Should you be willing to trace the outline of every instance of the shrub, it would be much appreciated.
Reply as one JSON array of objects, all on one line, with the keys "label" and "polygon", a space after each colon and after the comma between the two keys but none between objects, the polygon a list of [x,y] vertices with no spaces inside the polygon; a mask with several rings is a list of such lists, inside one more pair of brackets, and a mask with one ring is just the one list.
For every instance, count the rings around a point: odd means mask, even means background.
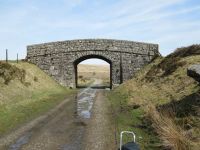
[{"label": "shrub", "polygon": [[29,82],[24,82],[23,84],[27,87],[28,87],[32,84]]},{"label": "shrub", "polygon": [[8,63],[2,62],[0,62],[0,77],[4,79],[4,84],[7,84],[5,85],[9,84],[10,81],[16,79],[20,80],[21,83],[24,83],[25,81],[25,77],[26,73],[24,69],[20,69],[15,66]]},{"label": "shrub", "polygon": [[34,81],[37,82],[38,82],[38,79],[35,75],[34,77]]},{"label": "shrub", "polygon": [[80,75],[79,78],[82,79],[83,77],[84,76]]}]

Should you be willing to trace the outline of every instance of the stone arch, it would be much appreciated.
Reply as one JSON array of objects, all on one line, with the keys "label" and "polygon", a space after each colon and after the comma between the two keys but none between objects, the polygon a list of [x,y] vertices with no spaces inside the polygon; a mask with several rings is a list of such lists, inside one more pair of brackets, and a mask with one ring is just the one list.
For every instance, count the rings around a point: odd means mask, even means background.
[{"label": "stone arch", "polygon": [[110,65],[110,88],[112,88],[112,60],[111,60],[105,56],[100,55],[96,54],[91,54],[87,55],[81,55],[83,56],[79,57],[75,60],[74,60],[73,64],[74,68],[74,73],[75,73],[74,75],[75,85],[77,88],[77,82],[78,78],[77,73],[77,68],[78,64],[85,60],[93,58],[97,58],[105,61]]},{"label": "stone arch", "polygon": [[123,82],[130,79],[134,76],[136,72],[144,66],[152,61],[152,59],[159,55],[159,48],[158,44],[147,43],[130,41],[121,40],[105,39],[81,39],[79,40],[74,40],[53,42],[40,44],[32,45],[27,46],[27,61],[35,64],[43,70],[60,84],[66,86],[71,87],[75,87],[75,73],[74,62],[78,62],[78,60],[82,60],[84,58],[100,57],[106,59],[111,64],[111,73],[112,87],[116,87]]}]

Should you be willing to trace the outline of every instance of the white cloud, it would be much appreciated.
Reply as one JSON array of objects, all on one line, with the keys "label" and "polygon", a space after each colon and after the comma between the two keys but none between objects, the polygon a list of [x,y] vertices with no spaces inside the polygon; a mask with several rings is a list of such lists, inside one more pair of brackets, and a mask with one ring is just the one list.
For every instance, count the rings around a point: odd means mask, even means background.
[{"label": "white cloud", "polygon": [[[200,29],[200,5],[186,5],[190,0],[129,0],[120,0],[112,3],[106,0],[96,0],[92,1],[86,0],[77,0],[39,1],[41,0],[27,1],[23,0],[17,5],[10,6],[11,4],[0,10],[0,19],[2,20],[0,23],[0,60],[2,57],[1,51],[8,47],[10,49],[21,49],[20,51],[25,57],[26,51],[26,45],[33,43],[55,40],[61,40],[87,38],[105,38],[124,39],[138,41],[152,42],[160,44],[162,54],[167,54],[180,45],[186,45],[193,42],[198,42],[198,37]],[[189,39],[187,35],[191,35]],[[16,57],[14,53],[12,57]]]}]

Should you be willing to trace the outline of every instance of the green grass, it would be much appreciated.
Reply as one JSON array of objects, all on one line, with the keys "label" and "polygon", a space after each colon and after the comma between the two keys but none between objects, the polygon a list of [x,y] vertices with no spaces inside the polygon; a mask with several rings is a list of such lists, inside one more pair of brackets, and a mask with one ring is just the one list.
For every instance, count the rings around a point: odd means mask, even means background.
[{"label": "green grass", "polygon": [[11,106],[4,105],[0,106],[0,135],[5,133],[17,127],[26,122],[31,120],[36,117],[46,112],[52,108],[60,102],[64,100],[70,93],[63,88],[63,90],[59,92],[48,91],[40,93],[34,93],[34,95],[30,98],[26,100],[30,102],[23,102],[15,104],[9,105]]},{"label": "green grass", "polygon": [[43,114],[48,111],[66,98],[70,96],[75,91],[64,87],[55,82],[52,78],[47,75],[37,67],[35,65],[23,62],[15,63],[17,62],[9,62],[8,67],[8,73],[10,68],[12,71],[14,67],[15,70],[22,70],[22,69],[26,71],[24,82],[29,83],[29,86],[27,86],[21,82],[19,78],[12,78],[7,85],[4,83],[4,79],[0,76],[0,136],[1,136],[15,129],[25,123]]}]

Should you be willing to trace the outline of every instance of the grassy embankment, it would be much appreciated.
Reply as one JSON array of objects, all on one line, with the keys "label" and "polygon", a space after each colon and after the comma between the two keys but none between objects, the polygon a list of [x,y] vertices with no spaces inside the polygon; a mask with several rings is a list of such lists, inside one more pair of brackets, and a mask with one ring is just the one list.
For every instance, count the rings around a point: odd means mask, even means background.
[{"label": "grassy embankment", "polygon": [[121,130],[130,130],[135,132],[137,136],[137,141],[140,145],[142,149],[151,149],[153,150],[160,149],[189,150],[190,149],[194,150],[199,149],[200,143],[200,90],[198,83],[191,78],[187,76],[187,67],[193,64],[200,63],[200,45],[195,45],[189,47],[177,49],[175,52],[164,58],[159,57],[136,74],[135,78],[126,82],[111,92],[108,96],[112,104],[113,113],[116,123],[118,135]]},{"label": "grassy embankment", "polygon": [[70,95],[73,91],[61,86],[37,67],[35,65],[24,62],[19,62],[18,64],[14,62],[4,63],[6,62],[0,62],[0,137],[5,134],[18,127],[24,123],[46,112]]}]

